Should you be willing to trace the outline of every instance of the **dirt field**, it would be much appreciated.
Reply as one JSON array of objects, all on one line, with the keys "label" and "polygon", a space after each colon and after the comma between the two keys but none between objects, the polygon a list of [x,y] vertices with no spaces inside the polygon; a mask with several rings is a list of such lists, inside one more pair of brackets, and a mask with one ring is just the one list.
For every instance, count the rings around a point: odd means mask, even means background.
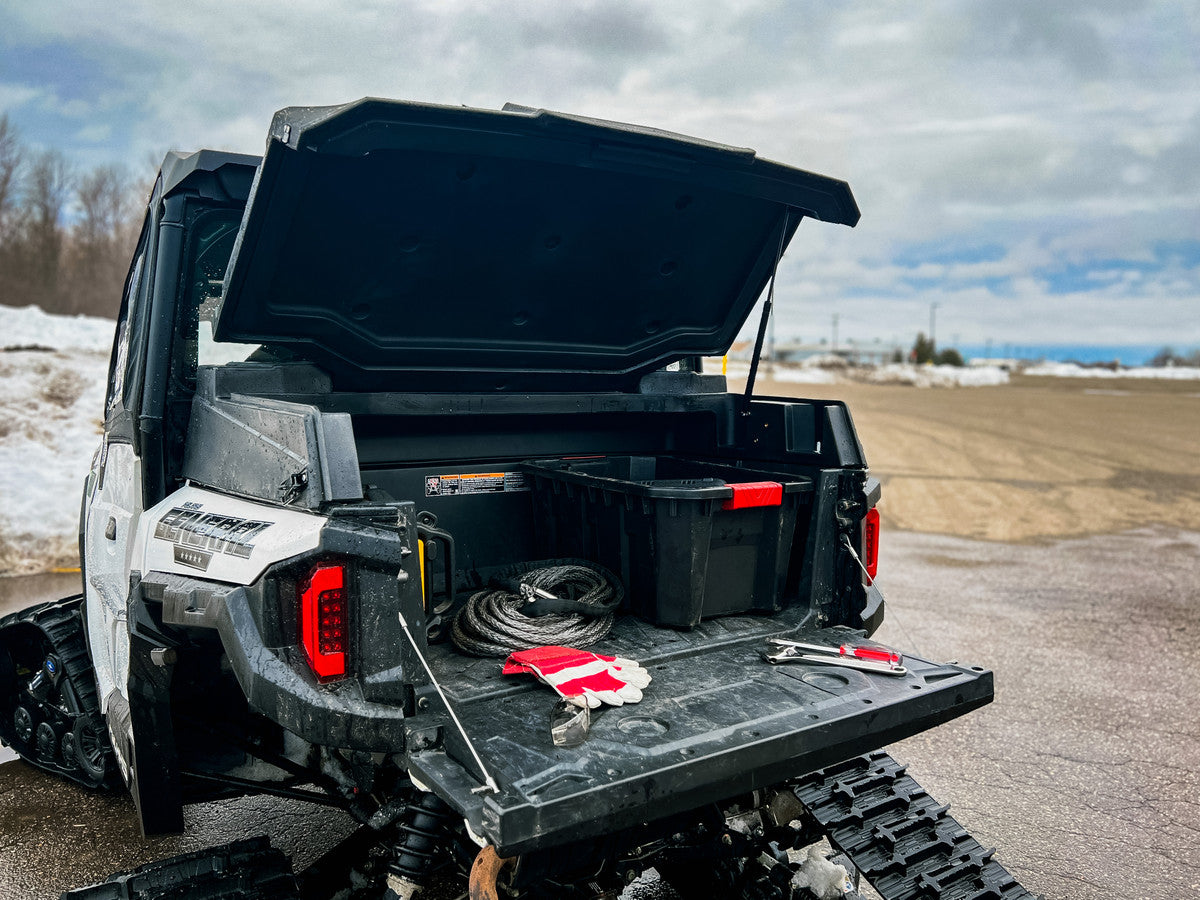
[{"label": "dirt field", "polygon": [[848,403],[873,473],[884,485],[880,510],[886,527],[991,540],[1026,542],[1122,531],[1162,523],[1200,532],[1200,381],[1018,377],[1007,386],[947,389],[920,389],[907,386],[816,385],[775,382],[760,376],[755,394],[843,399]]}]

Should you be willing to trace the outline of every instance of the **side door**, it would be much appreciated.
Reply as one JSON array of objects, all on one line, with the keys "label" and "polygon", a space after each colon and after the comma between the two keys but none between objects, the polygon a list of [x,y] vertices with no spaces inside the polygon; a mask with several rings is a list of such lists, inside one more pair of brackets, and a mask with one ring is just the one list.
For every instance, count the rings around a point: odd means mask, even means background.
[{"label": "side door", "polygon": [[[88,636],[102,712],[108,716],[113,700],[124,693],[128,670],[129,648],[127,600],[133,537],[142,508],[141,464],[136,449],[132,403],[140,393],[140,373],[144,355],[145,329],[140,319],[146,309],[153,229],[148,216],[127,279],[115,336],[106,392],[104,433],[85,485],[80,526],[81,565],[83,569]],[[126,765],[118,752],[124,775]]]}]

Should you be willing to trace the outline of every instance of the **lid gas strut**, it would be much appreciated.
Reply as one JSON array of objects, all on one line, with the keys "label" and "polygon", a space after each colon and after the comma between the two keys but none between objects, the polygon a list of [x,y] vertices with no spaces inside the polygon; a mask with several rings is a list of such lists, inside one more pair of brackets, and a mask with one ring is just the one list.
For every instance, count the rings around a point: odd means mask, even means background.
[{"label": "lid gas strut", "polygon": [[788,231],[790,213],[790,209],[785,209],[777,252],[772,269],[768,295],[764,303],[744,394],[745,403],[748,407],[753,391],[767,327],[773,310],[773,299],[778,266],[782,255]]}]

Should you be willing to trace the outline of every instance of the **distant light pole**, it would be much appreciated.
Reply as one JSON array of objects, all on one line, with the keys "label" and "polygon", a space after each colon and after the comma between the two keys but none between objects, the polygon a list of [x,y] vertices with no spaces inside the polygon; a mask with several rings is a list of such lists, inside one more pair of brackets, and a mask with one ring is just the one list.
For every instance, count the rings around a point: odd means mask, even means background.
[{"label": "distant light pole", "polygon": [[839,315],[835,312],[832,316],[832,350],[836,355],[838,344],[838,327]]},{"label": "distant light pole", "polygon": [[936,351],[935,323],[936,319],[936,311],[940,304],[939,302],[932,302],[930,305],[930,342],[931,350]]}]

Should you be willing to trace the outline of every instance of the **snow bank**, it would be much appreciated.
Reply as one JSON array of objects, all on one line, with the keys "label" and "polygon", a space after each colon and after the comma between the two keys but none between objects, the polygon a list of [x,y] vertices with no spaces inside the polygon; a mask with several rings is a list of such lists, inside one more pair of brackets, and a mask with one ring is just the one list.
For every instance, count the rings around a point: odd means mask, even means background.
[{"label": "snow bank", "polygon": [[[827,369],[814,366],[805,366],[797,368],[781,366],[776,366],[773,373],[768,376],[779,382],[810,384],[836,384],[844,381],[840,370]],[[768,372],[760,367],[760,376],[767,376]]]},{"label": "snow bank", "polygon": [[1113,370],[1105,368],[1092,368],[1070,363],[1046,362],[1023,370],[1022,374],[1034,376],[1065,377],[1104,378],[1168,379],[1175,380],[1200,380],[1200,368],[1192,367],[1160,367],[1132,368]]},{"label": "snow bank", "polygon": [[[838,371],[808,365],[778,364],[773,368],[767,363],[760,363],[757,378],[760,382],[769,378],[780,382],[818,384],[835,384],[844,381]],[[749,376],[749,365],[743,361],[729,360],[727,366],[726,375],[731,381],[740,380],[744,381]],[[717,357],[704,359],[704,369],[705,373],[721,373],[721,359]]]},{"label": "snow bank", "polygon": [[[995,367],[917,366],[905,364],[892,364],[881,366],[850,366],[844,359],[835,356],[812,357],[799,364],[776,365],[773,374],[768,375],[768,365],[762,364],[759,371],[759,379],[769,377],[778,382],[817,384],[848,384],[855,383],[908,385],[921,388],[981,387],[1009,384],[1008,371]],[[730,379],[745,379],[748,375],[748,365],[729,361],[727,374]],[[718,358],[711,363],[706,362],[705,371],[720,371],[720,362]]]},{"label": "snow bank", "polygon": [[77,565],[77,530],[82,486],[101,435],[108,360],[115,322],[103,318],[51,316],[34,307],[19,309],[0,306],[0,574],[26,573]]},{"label": "snow bank", "polygon": [[48,314],[33,305],[20,308],[0,305],[0,351],[21,348],[37,348],[63,351],[80,350],[99,352],[107,357],[111,350],[116,322],[110,319],[88,316],[64,316]]},{"label": "snow bank", "polygon": [[927,388],[982,387],[1009,384],[1009,373],[995,367],[918,366],[903,364],[889,364],[883,366],[854,370],[854,380],[877,384],[902,384]]}]

